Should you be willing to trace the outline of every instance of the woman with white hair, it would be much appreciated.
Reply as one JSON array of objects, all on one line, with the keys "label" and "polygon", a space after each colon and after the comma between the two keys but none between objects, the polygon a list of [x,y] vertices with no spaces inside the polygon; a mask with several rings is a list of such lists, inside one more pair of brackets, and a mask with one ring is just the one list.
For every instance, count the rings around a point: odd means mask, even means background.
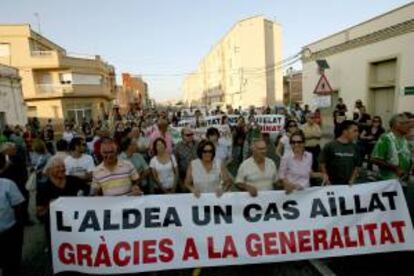
[{"label": "woman with white hair", "polygon": [[44,169],[43,173],[47,176],[47,180],[46,185],[37,191],[37,206],[39,207],[46,206],[42,203],[47,203],[47,205],[51,201],[56,199],[61,196],[69,196],[88,195],[90,186],[83,180],[79,178],[74,176],[66,175],[66,171],[65,164],[62,158],[57,156],[53,156],[49,161]]},{"label": "woman with white hair", "polygon": [[40,220],[45,222],[47,237],[50,237],[49,218],[49,206],[52,201],[57,199],[60,197],[69,197],[83,195],[88,195],[90,187],[85,181],[77,177],[66,175],[66,170],[64,162],[61,158],[53,156],[49,161],[44,169],[44,173],[47,177],[47,180],[45,184],[38,188],[36,196],[37,216]]}]

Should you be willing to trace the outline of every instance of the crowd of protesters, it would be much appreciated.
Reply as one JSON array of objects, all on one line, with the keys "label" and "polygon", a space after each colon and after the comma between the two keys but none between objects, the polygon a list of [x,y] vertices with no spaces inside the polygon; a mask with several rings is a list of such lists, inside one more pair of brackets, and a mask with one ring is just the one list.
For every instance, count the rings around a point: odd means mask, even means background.
[{"label": "crowd of protesters", "polygon": [[[84,120],[78,125],[73,121],[65,120],[63,132],[58,133],[51,119],[43,127],[35,117],[25,126],[6,127],[0,137],[0,259],[4,275],[19,275],[23,233],[22,228],[34,223],[28,212],[30,192],[36,192],[37,220],[45,223],[45,230],[50,243],[48,216],[50,202],[62,196],[144,196],[148,194],[166,194],[192,192],[197,199],[204,193],[214,193],[218,196],[230,191],[247,191],[252,196],[260,196],[260,192],[278,189],[291,193],[314,185],[353,184],[361,181],[361,168],[371,172],[369,176],[378,179],[400,179],[406,193],[410,193],[408,183],[413,171],[412,165],[413,155],[412,147],[414,123],[413,114],[407,113],[395,114],[389,122],[389,127],[383,124],[381,117],[368,115],[362,101],[358,100],[350,117],[347,107],[340,98],[333,113],[334,139],[323,145],[322,118],[320,110],[311,111],[306,104],[303,109],[298,103],[291,109],[280,107],[251,108],[245,111],[228,107],[226,111],[212,110],[208,115],[221,115],[222,128],[209,127],[203,136],[197,136],[195,130],[203,125],[203,113],[199,110],[194,110],[194,125],[180,129],[181,138],[179,142],[174,141],[171,129],[187,116],[183,110],[176,111],[151,109],[143,111],[131,111],[122,116],[116,108],[112,115],[96,120]],[[261,132],[261,128],[253,117],[257,114],[279,114],[285,116],[285,130],[275,137]],[[227,115],[239,115],[236,125],[229,125]]]}]

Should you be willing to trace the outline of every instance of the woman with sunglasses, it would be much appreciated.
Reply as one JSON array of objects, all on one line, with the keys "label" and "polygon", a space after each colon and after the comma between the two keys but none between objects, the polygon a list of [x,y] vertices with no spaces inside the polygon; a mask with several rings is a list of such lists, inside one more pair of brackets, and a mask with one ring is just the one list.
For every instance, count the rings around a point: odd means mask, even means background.
[{"label": "woman with sunglasses", "polygon": [[288,120],[285,126],[285,132],[280,139],[278,144],[276,148],[276,154],[281,157],[282,156],[287,153],[291,152],[292,149],[289,142],[290,136],[298,130],[298,125],[296,121],[294,120]]},{"label": "woman with sunglasses", "polygon": [[294,191],[306,189],[306,188],[310,187],[310,177],[319,178],[323,178],[323,175],[320,173],[316,173],[312,171],[312,154],[306,151],[305,150],[305,137],[302,131],[297,131],[290,136],[290,144],[292,148],[292,151],[285,154],[282,158],[280,167],[279,171],[279,175],[283,186],[286,192],[290,193]]},{"label": "woman with sunglasses", "polygon": [[231,179],[226,169],[220,160],[220,159],[215,158],[215,145],[211,141],[203,140],[198,144],[197,153],[198,159],[191,161],[191,163],[187,170],[185,182],[186,187],[198,198],[201,196],[201,193],[211,193],[215,192],[218,197],[219,197],[225,192],[229,190],[231,186]]},{"label": "woman with sunglasses", "polygon": [[[372,122],[372,124],[363,130],[362,131],[359,138],[358,144],[361,156],[364,159],[366,155],[369,161],[370,159],[371,154],[376,143],[379,139],[380,136],[384,133],[385,133],[385,130],[382,125],[382,120],[380,116],[374,116]],[[368,162],[368,169],[372,170],[372,163]]]}]

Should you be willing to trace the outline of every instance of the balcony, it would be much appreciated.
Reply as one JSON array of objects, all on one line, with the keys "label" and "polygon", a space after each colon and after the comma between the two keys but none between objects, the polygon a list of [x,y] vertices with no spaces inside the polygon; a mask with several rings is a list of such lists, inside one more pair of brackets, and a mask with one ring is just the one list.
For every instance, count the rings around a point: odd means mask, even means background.
[{"label": "balcony", "polygon": [[51,50],[47,51],[31,51],[31,61],[30,66],[34,68],[74,68],[79,67],[97,71],[110,74],[110,73],[114,72],[114,68],[110,65],[103,61],[99,56],[95,56],[79,54],[70,54],[68,55],[64,52]]},{"label": "balcony", "polygon": [[109,100],[115,99],[115,94],[111,93],[110,89],[102,85],[88,85],[66,84],[36,84],[36,92],[35,96],[29,98],[34,100],[39,99],[54,98],[59,97],[57,98],[67,97],[74,98],[97,97],[103,97]]},{"label": "balcony", "polygon": [[93,56],[89,55],[79,54],[69,53],[71,54],[61,56],[60,61],[60,63],[61,67],[72,68],[80,67],[94,70],[107,74],[108,74],[115,71],[114,70],[113,66],[109,65],[101,59],[99,55]]},{"label": "balcony", "polygon": [[73,92],[73,86],[69,84],[62,85],[48,84],[37,84],[36,87],[36,94],[46,94],[50,95],[52,93],[61,93],[59,94],[69,93]]},{"label": "balcony", "polygon": [[59,67],[59,53],[56,51],[32,51],[31,54],[31,59],[30,66],[34,68],[55,68]]}]

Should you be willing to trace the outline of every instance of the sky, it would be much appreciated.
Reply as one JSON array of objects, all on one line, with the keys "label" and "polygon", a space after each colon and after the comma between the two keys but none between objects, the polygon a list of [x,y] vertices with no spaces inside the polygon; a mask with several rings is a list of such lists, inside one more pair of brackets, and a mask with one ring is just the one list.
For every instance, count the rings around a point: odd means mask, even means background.
[{"label": "sky", "polygon": [[54,0],[0,0],[0,24],[8,23],[29,23],[34,30],[38,31],[38,21],[35,13],[39,14],[41,34],[66,49],[68,53],[76,53],[93,55],[98,54],[109,63],[114,65],[118,76],[123,72],[141,75],[148,82],[150,97],[156,100],[179,99],[182,95],[182,86],[185,74],[192,72],[199,62],[230,28],[238,21],[244,18],[256,15],[263,15],[280,23],[283,29],[283,58],[289,57],[299,52],[303,46],[331,34],[364,21],[410,2],[406,0],[292,0],[287,1],[275,0],[72,0],[68,1]]}]

